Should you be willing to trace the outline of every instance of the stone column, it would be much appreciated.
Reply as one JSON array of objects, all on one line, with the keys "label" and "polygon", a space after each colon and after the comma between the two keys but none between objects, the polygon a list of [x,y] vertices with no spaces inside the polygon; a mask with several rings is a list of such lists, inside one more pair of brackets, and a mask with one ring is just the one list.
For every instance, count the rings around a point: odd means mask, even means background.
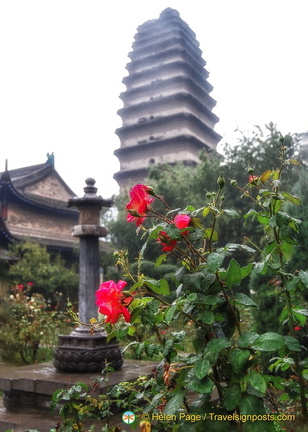
[{"label": "stone column", "polygon": [[[111,200],[105,200],[96,194],[95,179],[89,178],[85,180],[87,185],[84,189],[85,193],[83,198],[73,197],[68,202],[68,206],[72,206],[77,207],[80,213],[79,220],[79,224],[73,228],[72,234],[80,239],[80,247],[79,270],[80,277],[79,284],[79,319],[81,323],[87,324],[91,318],[97,318],[97,307],[95,303],[95,293],[99,286],[99,237],[105,237],[107,233],[106,229],[100,226],[100,211],[102,207],[109,207],[113,204]],[[80,324],[70,335],[63,335],[59,336],[59,343],[54,354],[54,365],[58,370],[66,372],[96,372],[100,371],[104,368],[106,361],[116,369],[122,367],[123,361],[120,349],[118,343],[107,343],[107,336],[105,330],[97,331],[91,334],[88,326]]]}]

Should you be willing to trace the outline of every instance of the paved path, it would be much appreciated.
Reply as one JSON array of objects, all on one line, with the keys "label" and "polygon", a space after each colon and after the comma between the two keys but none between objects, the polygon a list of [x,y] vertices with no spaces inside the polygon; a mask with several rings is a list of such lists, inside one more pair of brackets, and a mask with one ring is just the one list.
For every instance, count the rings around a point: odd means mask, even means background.
[{"label": "paved path", "polygon": [[[60,418],[56,415],[52,415],[48,409],[51,396],[55,390],[69,387],[78,382],[83,382],[90,385],[100,374],[69,374],[56,371],[51,363],[45,363],[27,366],[16,367],[2,363],[0,363],[0,390],[11,392],[13,391],[22,392],[23,398],[27,398],[28,394],[36,394],[38,400],[45,398],[49,401],[39,409],[34,408],[29,402],[20,407],[18,402],[8,410],[3,405],[2,399],[0,403],[0,432],[4,432],[8,429],[12,429],[16,432],[24,432],[30,429],[37,429],[41,432],[49,432],[51,428],[55,427]],[[110,384],[111,386],[119,382],[134,380],[141,375],[150,374],[155,363],[153,362],[130,360],[125,360],[124,364],[121,370],[115,372],[110,375]],[[125,431],[125,424],[121,422],[121,413],[113,418],[112,424],[121,424],[123,432]],[[105,425],[105,421],[97,425],[97,432]]]}]

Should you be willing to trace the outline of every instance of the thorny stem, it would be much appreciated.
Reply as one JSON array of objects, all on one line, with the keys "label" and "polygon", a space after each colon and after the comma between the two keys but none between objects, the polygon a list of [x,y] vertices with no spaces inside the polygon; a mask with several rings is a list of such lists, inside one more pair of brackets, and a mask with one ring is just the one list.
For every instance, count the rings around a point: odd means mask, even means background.
[{"label": "thorny stem", "polygon": [[244,240],[245,240],[251,244],[255,249],[263,255],[265,255],[264,251],[261,250],[255,243],[251,241],[248,237],[244,236]]},{"label": "thorny stem", "polygon": [[171,209],[169,206],[162,197],[158,195],[154,195],[155,197],[163,203],[168,210],[172,210]]},{"label": "thorny stem", "polygon": [[213,366],[213,371],[214,377],[210,376],[210,377],[215,384],[218,392],[219,398],[222,406],[223,404],[223,390],[220,381],[218,371],[216,366]]},{"label": "thorny stem", "polygon": [[[190,268],[194,266],[194,263],[190,262],[192,261],[187,261],[184,257],[177,254],[174,249],[170,251],[175,257],[181,261],[185,262],[188,267]],[[184,252],[179,249],[180,248],[174,248],[182,252],[182,253]]]},{"label": "thorny stem", "polygon": [[[206,327],[202,325],[204,324],[200,322],[193,318],[190,314],[185,312],[181,309],[179,309],[180,313],[185,316],[190,320],[196,324],[200,327],[204,329],[206,329]],[[171,304],[166,301],[154,293],[152,292],[150,293],[152,297],[158,300],[163,304],[166,306],[171,307]]]},{"label": "thorny stem", "polygon": [[[305,392],[305,385],[303,377],[303,369],[301,365],[298,353],[294,352],[295,369],[298,377],[300,390],[300,397],[302,409],[302,413],[305,418],[308,414],[307,408]],[[288,313],[288,320],[289,330],[292,337],[296,338],[294,331],[294,327],[295,323],[293,317],[292,303],[289,291],[286,288],[286,276],[283,274],[281,274],[282,286],[283,291],[285,295],[287,311]],[[280,265],[280,269],[284,268],[283,267],[283,255],[280,246],[280,234],[276,227],[273,227],[273,232],[274,236],[278,249],[278,253]],[[285,165],[284,156],[285,158],[285,147],[281,147],[281,164],[280,168],[278,172],[278,179],[282,178],[281,177],[282,171]],[[279,185],[275,189],[275,196],[277,199],[279,190]],[[269,210],[271,214],[275,213],[275,209],[271,205]]]},{"label": "thorny stem", "polygon": [[[213,215],[213,222],[210,236],[209,241],[209,251],[211,254],[212,250],[212,245],[213,237],[215,230],[217,218],[217,215]],[[217,207],[217,204],[222,192],[222,187],[220,187],[216,197],[215,200],[214,206]]]},{"label": "thorny stem", "polygon": [[204,256],[199,252],[189,240],[186,236],[183,236],[183,238],[186,243],[193,253],[194,253],[204,262],[206,262],[206,260]]},{"label": "thorny stem", "polygon": [[246,197],[250,198],[253,202],[259,206],[264,210],[266,211],[265,207],[257,200],[251,195],[249,191],[245,189],[238,186],[234,186],[237,187],[235,188],[241,191],[245,197]]},{"label": "thorny stem", "polygon": [[237,316],[233,306],[231,304],[229,300],[229,298],[226,292],[223,284],[219,277],[219,276],[216,272],[216,276],[218,280],[220,285],[225,299],[227,303],[231,313],[234,319],[239,335],[241,335],[241,328],[240,323]]}]

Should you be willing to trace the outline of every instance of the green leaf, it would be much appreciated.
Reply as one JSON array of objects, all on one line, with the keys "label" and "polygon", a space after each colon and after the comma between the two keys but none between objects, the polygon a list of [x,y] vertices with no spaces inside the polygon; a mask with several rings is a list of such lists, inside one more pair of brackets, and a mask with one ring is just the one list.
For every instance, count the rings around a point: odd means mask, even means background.
[{"label": "green leaf", "polygon": [[127,336],[128,330],[128,328],[127,327],[124,327],[120,328],[117,332],[117,340],[119,341],[123,339]]},{"label": "green leaf", "polygon": [[171,305],[173,306],[169,307],[165,313],[165,321],[168,326],[170,324],[172,320],[174,315],[177,308],[177,306],[175,305]]},{"label": "green leaf", "polygon": [[250,356],[250,351],[246,350],[242,350],[238,348],[233,348],[233,349],[229,351],[229,359],[231,366],[233,370],[236,374],[240,374],[244,370]]},{"label": "green leaf", "polygon": [[287,192],[283,192],[282,194],[284,198],[291,202],[292,203],[296,205],[300,205],[302,204],[301,199],[295,196],[293,196]]},{"label": "green leaf", "polygon": [[210,325],[214,323],[215,319],[214,312],[209,310],[205,310],[201,312],[199,316],[200,316],[201,321],[205,323]]},{"label": "green leaf", "polygon": [[227,215],[233,217],[240,217],[238,213],[235,210],[231,209],[224,209],[223,212]]},{"label": "green leaf", "polygon": [[308,271],[306,271],[300,270],[298,275],[299,275],[300,280],[303,284],[306,287],[304,288],[308,288]]},{"label": "green leaf", "polygon": [[[186,274],[183,279],[183,282],[186,288],[196,290],[196,288],[199,292],[201,286],[201,282],[202,282],[205,276],[204,273],[200,272],[196,272],[191,274]],[[192,294],[196,297],[192,300],[187,300],[190,301],[194,301],[197,296],[197,292]]]},{"label": "green leaf", "polygon": [[246,295],[242,293],[237,293],[235,296],[235,301],[240,304],[247,306],[258,307],[256,303],[249,297]]},{"label": "green leaf", "polygon": [[179,332],[171,332],[171,333],[174,338],[176,342],[181,341],[183,341],[185,337],[185,333],[186,334],[184,330],[183,330]]},{"label": "green leaf", "polygon": [[293,276],[292,279],[287,280],[286,284],[285,285],[285,286],[288,292],[289,291],[294,290],[296,288],[300,281],[299,277],[295,276]]},{"label": "green leaf", "polygon": [[131,325],[132,326],[128,327],[128,335],[132,336],[134,335],[136,331],[136,327]]},{"label": "green leaf", "polygon": [[300,313],[296,313],[293,309],[293,317],[297,324],[301,326],[304,326],[306,322],[307,319],[306,316]]},{"label": "green leaf", "polygon": [[246,378],[249,383],[258,391],[264,395],[267,389],[267,385],[265,380],[263,376],[259,373],[253,370],[248,374]]},{"label": "green leaf", "polygon": [[212,273],[216,273],[217,271],[221,266],[224,260],[226,254],[222,253],[212,252],[214,253],[209,254],[207,260],[208,270]]},{"label": "green leaf", "polygon": [[174,345],[174,339],[168,339],[165,344],[163,352],[163,356],[165,357],[168,357],[170,355]]},{"label": "green leaf", "polygon": [[272,171],[270,170],[265,171],[264,173],[262,173],[260,177],[259,177],[262,183],[264,183],[271,177],[272,173]]},{"label": "green leaf", "polygon": [[211,294],[206,296],[205,297],[205,298],[201,300],[203,304],[212,306],[213,310],[214,309],[218,306],[222,305],[226,300],[223,298],[218,296],[212,295]]},{"label": "green leaf", "polygon": [[288,226],[290,220],[290,216],[287,213],[279,211],[276,215],[276,223],[278,227],[278,228],[282,229]]},{"label": "green leaf", "polygon": [[187,302],[193,302],[197,299],[198,295],[197,293],[190,293],[185,300]]},{"label": "green leaf", "polygon": [[284,258],[286,263],[289,262],[292,256],[294,248],[294,245],[289,243],[285,241],[282,241],[280,245],[280,249]]},{"label": "green leaf", "polygon": [[191,232],[189,237],[191,242],[194,242],[202,238],[203,238],[204,234],[204,230],[201,226],[201,228],[196,228]]},{"label": "green leaf", "polygon": [[302,316],[308,317],[308,310],[306,309],[298,309],[294,308],[293,311],[294,312],[297,314],[304,315]]},{"label": "green leaf", "polygon": [[255,216],[257,213],[255,209],[251,209],[244,215],[244,219],[247,219],[252,216]]},{"label": "green leaf", "polygon": [[172,415],[177,414],[180,408],[182,407],[184,399],[185,392],[183,391],[179,391],[168,401],[164,408],[164,414],[168,415]]},{"label": "green leaf", "polygon": [[243,395],[240,405],[240,413],[244,415],[254,415],[265,414],[265,410],[262,399],[252,395],[245,395],[244,397]]},{"label": "green leaf", "polygon": [[247,348],[251,347],[254,343],[259,337],[259,334],[253,331],[246,331],[248,332],[243,332],[239,338],[237,339],[237,343],[240,349],[241,348]]},{"label": "green leaf", "polygon": [[204,378],[207,374],[210,368],[210,364],[208,360],[204,359],[199,359],[195,364],[195,375],[200,379]]},{"label": "green leaf", "polygon": [[227,387],[224,393],[224,397],[223,399],[224,403],[224,407],[229,411],[233,411],[234,410],[239,406],[242,396],[241,390],[239,385],[235,384],[232,385],[228,387]]},{"label": "green leaf", "polygon": [[219,236],[218,235],[217,231],[216,231],[211,228],[208,228],[204,230],[204,236],[205,238],[210,239],[211,238],[214,242],[218,241]]},{"label": "green leaf", "polygon": [[227,243],[223,249],[229,252],[233,252],[237,250],[240,250],[245,251],[251,253],[255,253],[255,249],[252,248],[246,245],[234,243]]},{"label": "green leaf", "polygon": [[286,159],[285,164],[300,165],[301,165],[301,163],[293,158],[291,158],[287,160]]},{"label": "green leaf", "polygon": [[278,350],[279,349],[283,346],[284,346],[285,340],[284,342],[284,337],[279,334],[272,332],[268,332],[263,334],[253,343],[253,344],[252,348],[259,351],[273,352]]},{"label": "green leaf", "polygon": [[167,255],[165,254],[163,254],[159,256],[156,261],[155,266],[155,267],[159,267],[162,263],[162,262],[166,261]]},{"label": "green leaf", "polygon": [[168,224],[164,229],[164,230],[169,237],[173,239],[180,240],[182,237],[181,231],[173,224]]},{"label": "green leaf", "polygon": [[264,225],[268,225],[269,221],[269,217],[261,212],[260,212],[256,214],[258,215],[257,216],[258,222]]},{"label": "green leaf", "polygon": [[241,267],[234,258],[232,258],[229,263],[226,273],[225,279],[227,287],[232,287],[239,284],[242,278],[241,277]]},{"label": "green leaf", "polygon": [[168,280],[163,279],[159,280],[149,279],[145,279],[144,282],[151,290],[158,294],[165,295],[166,295],[170,294],[169,285],[167,281]]},{"label": "green leaf", "polygon": [[216,362],[218,358],[220,351],[231,346],[231,341],[227,338],[223,337],[221,338],[216,338],[209,341],[206,347],[205,356],[204,358],[208,359],[213,366]]},{"label": "green leaf", "polygon": [[261,261],[263,262],[255,263],[254,268],[255,273],[258,274],[266,274],[267,272],[268,266],[267,261]]},{"label": "green leaf", "polygon": [[150,343],[152,344],[145,344],[145,353],[146,353],[148,357],[152,358],[155,353],[157,352],[157,348],[156,344]]},{"label": "green leaf", "polygon": [[290,350],[292,351],[299,352],[301,351],[301,347],[299,342],[296,338],[289,336],[284,336],[285,342],[286,347]]},{"label": "green leaf", "polygon": [[207,216],[210,211],[209,207],[205,207],[203,210],[202,215],[204,218]]},{"label": "green leaf", "polygon": [[281,239],[293,245],[300,245],[300,242],[294,239],[291,235],[288,234],[286,235]]},{"label": "green leaf", "polygon": [[253,268],[253,264],[251,263],[244,267],[241,267],[241,278],[243,279],[248,276],[249,276]]},{"label": "green leaf", "polygon": [[196,379],[189,379],[191,380],[187,383],[187,387],[192,390],[199,393],[204,394],[211,394],[213,389],[214,383],[210,378],[206,377],[202,379],[194,378]]}]

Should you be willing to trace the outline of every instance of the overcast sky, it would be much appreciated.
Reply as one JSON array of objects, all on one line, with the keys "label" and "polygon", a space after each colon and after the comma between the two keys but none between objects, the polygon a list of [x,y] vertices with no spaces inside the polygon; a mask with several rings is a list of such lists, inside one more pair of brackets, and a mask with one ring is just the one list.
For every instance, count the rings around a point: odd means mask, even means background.
[{"label": "overcast sky", "polygon": [[308,4],[306,0],[158,0],[0,0],[0,171],[4,170],[6,158],[10,169],[44,163],[48,152],[54,152],[56,170],[77,195],[83,195],[84,180],[90,176],[96,179],[99,194],[107,199],[119,191],[112,175],[119,170],[118,160],[112,153],[121,144],[114,130],[122,125],[117,110],[123,106],[119,96],[125,89],[121,81],[127,73],[125,68],[137,28],[147,20],[158,18],[160,13],[168,6],[177,9],[181,17],[196,34],[214,90],[211,95],[218,102],[214,110],[220,119],[215,130],[223,136],[223,142],[232,140],[236,128],[244,130],[273,121],[283,133],[298,133],[307,131],[308,79],[307,28]]}]

